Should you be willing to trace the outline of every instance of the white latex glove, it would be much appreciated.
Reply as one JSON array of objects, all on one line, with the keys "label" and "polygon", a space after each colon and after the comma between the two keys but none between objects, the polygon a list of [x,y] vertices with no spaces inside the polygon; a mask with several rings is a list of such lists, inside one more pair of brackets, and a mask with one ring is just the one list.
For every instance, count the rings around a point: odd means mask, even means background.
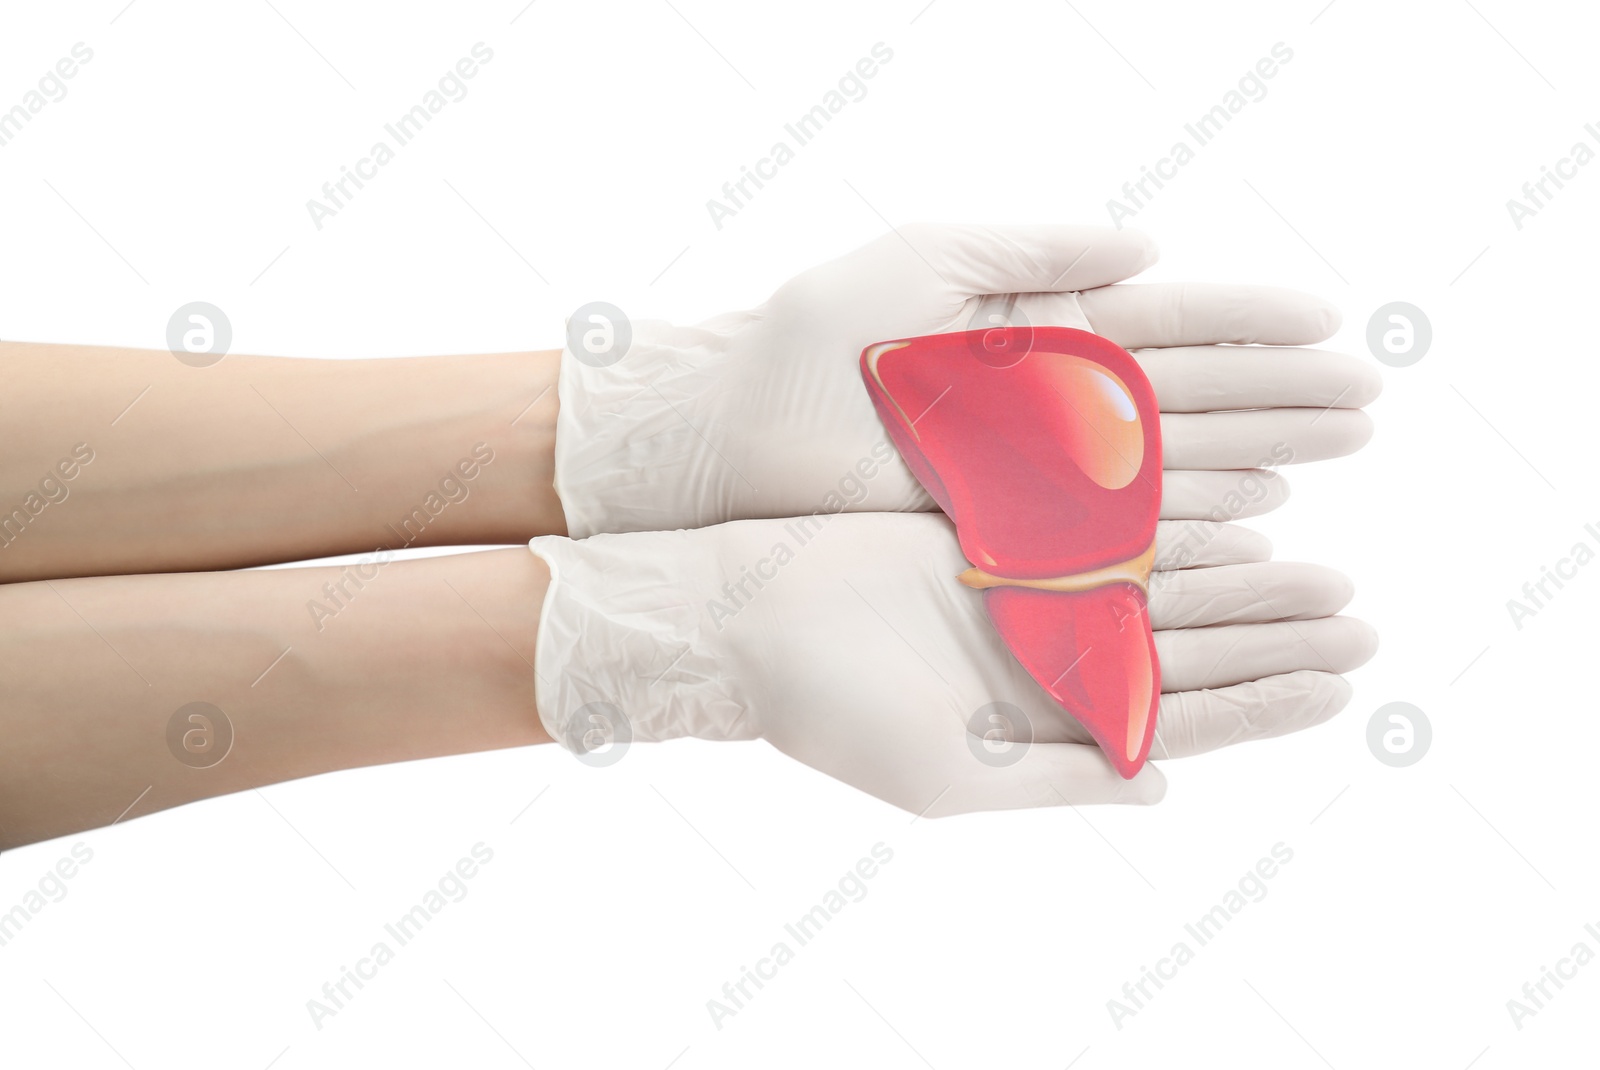
[{"label": "white latex glove", "polygon": [[[694,530],[600,535],[581,541],[546,535],[529,543],[553,571],[538,629],[536,661],[538,713],[552,737],[582,755],[620,755],[610,744],[691,736],[716,740],[763,738],[791,757],[904,809],[929,816],[1041,805],[1159,801],[1165,789],[1161,772],[1149,764],[1132,780],[1122,780],[1082,728],[1013,659],[984,614],[981,594],[955,581],[967,565],[949,520],[941,514],[838,514],[792,521],[742,521]],[[1316,725],[1343,707],[1351,692],[1340,675],[1370,658],[1377,640],[1360,620],[1332,616],[1352,595],[1348,579],[1320,566],[1270,562],[1266,539],[1237,525],[1161,522],[1149,602],[1164,686],[1153,758],[1178,757]]]},{"label": "white latex glove", "polygon": [[1371,424],[1359,408],[1378,396],[1377,371],[1349,357],[1313,350],[1244,349],[1232,344],[1305,345],[1327,338],[1339,324],[1336,309],[1309,294],[1264,287],[1192,284],[1116,285],[1155,261],[1154,245],[1137,231],[1052,225],[988,226],[918,224],[901,228],[787,282],[761,307],[681,328],[659,321],[633,321],[629,347],[563,349],[554,482],[572,535],[696,527],[737,519],[807,515],[820,511],[916,511],[936,508],[889,444],[860,379],[861,350],[876,341],[1015,323],[1076,327],[1097,332],[1133,352],[1149,376],[1161,409],[1164,452],[1163,518],[1235,519],[1269,511],[1288,496],[1284,478],[1258,470],[1351,453],[1370,437]]}]

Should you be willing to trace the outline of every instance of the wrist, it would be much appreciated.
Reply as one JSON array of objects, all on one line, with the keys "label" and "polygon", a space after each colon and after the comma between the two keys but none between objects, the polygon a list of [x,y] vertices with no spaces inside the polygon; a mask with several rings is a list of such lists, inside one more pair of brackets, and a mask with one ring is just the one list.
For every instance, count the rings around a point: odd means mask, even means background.
[{"label": "wrist", "polygon": [[720,360],[749,314],[731,314],[699,326],[679,327],[658,319],[632,321],[626,346],[596,354],[569,344],[561,350],[554,455],[554,483],[571,537],[582,538],[599,533],[660,531],[708,525],[727,519],[724,485],[740,479],[727,446],[713,446],[739,392],[737,363]]},{"label": "wrist", "polygon": [[687,736],[708,739],[748,739],[758,734],[741,693],[741,675],[731,646],[707,617],[705,592],[719,586],[718,529],[597,535],[581,541],[550,536],[531,539],[529,549],[546,564],[550,578],[539,617],[536,656],[538,715],[550,737],[581,756],[609,742],[652,742]]}]

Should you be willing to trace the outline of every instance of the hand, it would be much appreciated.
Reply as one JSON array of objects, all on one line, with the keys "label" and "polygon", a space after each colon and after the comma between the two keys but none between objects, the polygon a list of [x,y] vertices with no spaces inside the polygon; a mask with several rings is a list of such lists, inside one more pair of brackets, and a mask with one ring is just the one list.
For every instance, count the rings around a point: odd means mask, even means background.
[{"label": "hand", "polygon": [[[539,714],[552,737],[582,754],[607,734],[617,739],[765,739],[791,757],[910,812],[936,816],[979,810],[1105,802],[1156,802],[1166,782],[1154,763],[1124,781],[1089,738],[1011,656],[984,615],[981,594],[956,582],[966,563],[950,522],[940,514],[832,514],[789,521],[747,521],[694,530],[533,539],[529,546],[551,566],[552,579],[540,623],[536,658]],[[1345,706],[1351,691],[1340,675],[1363,664],[1375,651],[1375,634],[1363,622],[1334,615],[1352,595],[1348,579],[1320,566],[1271,562],[1265,538],[1227,523],[1160,522],[1149,599],[1163,686],[1153,759],[1178,758],[1317,725]]]},{"label": "hand", "polygon": [[1208,284],[1125,284],[1156,259],[1152,243],[1136,231],[1063,226],[908,225],[788,281],[758,309],[721,315],[692,328],[645,320],[632,324],[632,345],[613,363],[597,367],[593,356],[562,353],[554,477],[571,535],[702,526],[736,519],[802,516],[822,511],[924,511],[936,508],[894,451],[864,390],[857,364],[862,349],[876,341],[1020,322],[1091,329],[1133,352],[1153,385],[1161,411],[1164,449],[1163,518],[1228,520],[1265,513],[1287,497],[1286,481],[1269,468],[1348,454],[1370,438],[1371,424],[1359,409],[1377,396],[1381,383],[1372,367],[1338,353],[1239,346],[1300,346],[1324,340],[1338,327],[1338,313],[1320,298],[1279,288]]}]

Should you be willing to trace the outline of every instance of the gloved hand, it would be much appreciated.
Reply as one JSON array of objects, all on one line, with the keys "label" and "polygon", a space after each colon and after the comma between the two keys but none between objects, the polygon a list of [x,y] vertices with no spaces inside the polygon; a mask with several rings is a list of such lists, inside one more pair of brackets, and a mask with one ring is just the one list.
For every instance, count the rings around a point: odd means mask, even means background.
[{"label": "gloved hand", "polygon": [[1191,284],[1122,285],[1156,259],[1152,243],[1136,231],[1064,226],[967,226],[909,225],[789,281],[758,309],[721,315],[689,328],[636,320],[623,353],[564,349],[560,368],[555,482],[571,535],[696,527],[737,519],[801,516],[821,511],[924,511],[936,508],[889,443],[862,384],[857,363],[864,346],[884,340],[1010,324],[1055,325],[1091,330],[1134,352],[1157,394],[1164,447],[1162,518],[1235,519],[1267,512],[1287,497],[1286,481],[1253,470],[1352,453],[1370,437],[1370,422],[1358,409],[1376,397],[1381,383],[1374,369],[1349,357],[1313,350],[1248,349],[1226,343],[1298,346],[1326,339],[1339,325],[1335,309],[1311,295],[1265,287]]},{"label": "gloved hand", "polygon": [[[981,594],[955,579],[968,566],[949,520],[941,514],[837,514],[788,520],[751,520],[691,530],[532,539],[529,547],[549,564],[552,576],[539,624],[536,657],[538,713],[551,736],[582,755],[607,743],[693,737],[716,740],[763,738],[791,757],[908,811],[932,815],[1044,805],[1159,801],[1166,781],[1154,764],[1123,781],[1092,741],[1012,657],[984,616]],[[1266,539],[1237,525],[1161,521],[1149,600],[1164,688],[1152,758],[1183,757],[1239,741],[1282,734],[1319,723],[1343,707],[1351,692],[1340,675],[1364,663],[1376,649],[1373,630],[1358,620],[1333,616],[1352,594],[1344,576],[1319,566],[1270,562]]]}]

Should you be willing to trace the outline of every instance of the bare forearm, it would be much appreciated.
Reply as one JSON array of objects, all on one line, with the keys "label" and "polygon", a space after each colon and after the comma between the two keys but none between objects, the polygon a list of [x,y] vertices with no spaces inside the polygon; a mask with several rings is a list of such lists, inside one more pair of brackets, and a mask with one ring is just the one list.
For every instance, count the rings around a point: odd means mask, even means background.
[{"label": "bare forearm", "polygon": [[0,395],[0,582],[56,577],[228,568],[405,546],[521,542],[536,534],[566,532],[552,482],[558,352],[357,360],[230,356],[210,368],[189,367],[163,351],[0,342],[0,365],[7,387]]},{"label": "bare forearm", "polygon": [[61,580],[0,586],[0,825],[0,849],[111,823],[193,800],[338,769],[549,741],[534,707],[534,638],[548,573],[542,562],[523,547],[372,565],[360,571],[331,567]]}]

